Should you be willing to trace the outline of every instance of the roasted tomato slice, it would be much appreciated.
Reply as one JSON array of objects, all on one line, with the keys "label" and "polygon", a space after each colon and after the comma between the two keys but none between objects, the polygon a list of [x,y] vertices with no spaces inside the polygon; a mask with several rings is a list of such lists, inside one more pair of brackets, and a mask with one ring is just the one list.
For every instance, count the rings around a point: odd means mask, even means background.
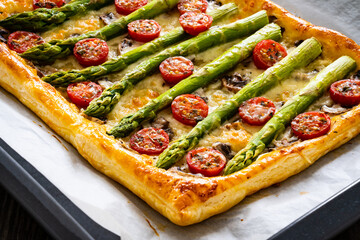
[{"label": "roasted tomato slice", "polygon": [[174,118],[184,124],[194,126],[200,121],[204,119],[208,114],[208,106],[203,99],[197,96],[190,94],[185,94],[179,96],[174,99],[171,105],[171,107],[172,113]]},{"label": "roasted tomato slice", "polygon": [[325,134],[330,130],[331,122],[329,116],[324,113],[320,112],[308,112],[300,114],[297,117],[292,120],[291,125],[294,134],[301,139],[304,140],[315,138],[316,138]]},{"label": "roasted tomato slice", "polygon": [[262,41],[258,43],[254,49],[253,54],[253,61],[257,68],[262,69],[266,69],[272,66],[276,63],[282,59],[287,56],[287,52],[285,48],[280,44],[272,40],[262,40]]},{"label": "roasted tomato slice", "polygon": [[33,7],[34,9],[41,8],[46,8],[50,9],[56,7],[60,7],[64,5],[65,4],[65,0],[34,0],[33,3]]},{"label": "roasted tomato slice", "polygon": [[67,93],[71,101],[80,108],[86,108],[92,100],[100,96],[102,92],[102,90],[101,86],[93,82],[79,82],[81,83],[76,83],[70,84],[67,88]]},{"label": "roasted tomato slice", "polygon": [[276,110],[274,103],[270,100],[264,97],[256,97],[243,102],[239,108],[239,114],[243,121],[251,125],[264,125],[274,114]]},{"label": "roasted tomato slice", "polygon": [[119,14],[126,15],[127,15],[146,5],[148,2],[148,0],[115,0],[115,4],[116,10]]},{"label": "roasted tomato slice", "polygon": [[180,24],[184,30],[186,32],[191,35],[195,36],[204,31],[205,31],[210,28],[211,24],[212,24],[213,18],[210,16],[204,13],[198,12],[185,12],[187,13],[182,14],[179,19]]},{"label": "roasted tomato slice", "polygon": [[88,38],[90,39],[85,39],[80,41],[76,43],[74,48],[73,51],[76,58],[81,65],[85,67],[99,65],[105,62],[106,61],[108,56],[109,50],[107,43],[103,40],[95,38]]},{"label": "roasted tomato slice", "polygon": [[178,57],[171,57],[165,60],[160,64],[159,68],[161,73],[164,80],[171,85],[175,85],[176,84],[180,81],[188,77],[193,73],[194,67],[193,63],[188,59],[180,56]]},{"label": "roasted tomato slice", "polygon": [[162,129],[153,128],[149,127],[151,128],[146,128],[141,130],[137,132],[131,137],[130,142],[130,147],[141,154],[156,155],[162,153],[167,147],[169,143],[169,137],[167,133]]},{"label": "roasted tomato slice", "polygon": [[331,85],[330,90],[330,95],[333,101],[343,106],[349,107],[354,106],[360,103],[360,80],[351,79],[347,79],[345,80],[341,80],[336,82]]},{"label": "roasted tomato slice", "polygon": [[207,9],[208,5],[207,1],[205,0],[180,0],[177,6],[180,13],[180,14],[184,14],[186,12],[201,12],[205,13]]},{"label": "roasted tomato slice", "polygon": [[150,20],[144,19],[146,20],[138,20],[131,22],[128,26],[128,32],[131,38],[137,41],[144,42],[148,42],[160,36],[161,29],[160,25],[154,20]]},{"label": "roasted tomato slice", "polygon": [[36,34],[31,32],[21,31],[18,31],[14,32],[9,35],[7,44],[10,49],[15,51],[18,53],[22,53],[31,48],[37,45],[44,43],[44,41],[40,36]]},{"label": "roasted tomato slice", "polygon": [[226,164],[226,158],[222,153],[217,150],[210,148],[201,147],[191,151],[187,154],[186,159],[190,172],[195,174],[200,173],[206,177],[210,177],[219,175],[225,166]]}]

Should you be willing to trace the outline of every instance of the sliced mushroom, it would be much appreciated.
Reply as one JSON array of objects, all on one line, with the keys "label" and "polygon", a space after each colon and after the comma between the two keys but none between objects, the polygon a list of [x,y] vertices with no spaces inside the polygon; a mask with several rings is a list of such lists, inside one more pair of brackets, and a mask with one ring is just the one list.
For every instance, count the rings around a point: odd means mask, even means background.
[{"label": "sliced mushroom", "polygon": [[125,48],[128,48],[133,46],[133,40],[129,38],[125,37],[121,42],[119,45],[119,53],[121,54]]},{"label": "sliced mushroom", "polygon": [[99,17],[102,22],[106,25],[108,25],[112,23],[112,22],[116,20],[116,19],[115,15],[111,12],[104,14]]},{"label": "sliced mushroom", "polygon": [[169,127],[169,123],[165,118],[161,117],[160,117],[156,119],[151,123],[151,126],[155,128],[162,129],[169,135],[169,139],[172,139],[174,135],[174,134],[173,130]]},{"label": "sliced mushroom", "polygon": [[350,109],[345,108],[338,104],[336,104],[329,107],[327,105],[323,105],[321,108],[321,112],[322,111],[329,114],[340,114],[348,111]]},{"label": "sliced mushroom", "polygon": [[10,32],[5,29],[0,27],[0,41],[6,43],[7,43],[7,39],[10,33]]},{"label": "sliced mushroom", "polygon": [[230,144],[226,143],[219,142],[215,142],[212,146],[212,148],[214,148],[216,150],[220,151],[226,158],[228,160],[232,159],[234,156],[234,154],[231,148]]},{"label": "sliced mushroom", "polygon": [[350,79],[360,80],[360,70],[358,71],[350,77],[352,78]]},{"label": "sliced mushroom", "polygon": [[222,78],[222,82],[225,87],[231,91],[235,92],[235,93],[237,92],[251,80],[244,77],[239,73],[235,72],[235,73],[231,75],[227,75]]}]

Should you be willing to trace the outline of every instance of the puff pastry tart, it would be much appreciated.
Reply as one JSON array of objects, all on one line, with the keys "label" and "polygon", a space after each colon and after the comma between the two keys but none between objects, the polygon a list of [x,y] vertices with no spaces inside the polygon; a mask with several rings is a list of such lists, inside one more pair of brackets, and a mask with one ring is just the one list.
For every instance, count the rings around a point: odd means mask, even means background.
[{"label": "puff pastry tart", "polygon": [[74,0],[70,2],[49,0],[43,2],[25,0],[16,2],[6,1],[0,5],[1,9],[0,85],[15,96],[58,134],[74,146],[93,167],[126,187],[175,224],[182,225],[193,224],[230,209],[248,195],[286,179],[308,167],[322,156],[353,138],[360,132],[360,48],[354,41],[335,31],[316,26],[291,14],[268,0],[221,2],[198,0],[126,0],[104,1]]}]

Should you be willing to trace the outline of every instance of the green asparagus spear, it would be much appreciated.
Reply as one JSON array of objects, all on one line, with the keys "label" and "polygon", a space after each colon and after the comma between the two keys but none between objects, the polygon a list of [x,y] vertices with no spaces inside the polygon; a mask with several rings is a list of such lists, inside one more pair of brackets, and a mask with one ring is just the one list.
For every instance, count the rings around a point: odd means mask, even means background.
[{"label": "green asparagus spear", "polygon": [[236,93],[232,98],[216,109],[194,127],[188,134],[183,136],[177,140],[159,156],[156,166],[162,168],[168,168],[177,161],[181,159],[187,152],[196,146],[201,138],[207,133],[221,125],[225,121],[233,116],[236,112],[241,103],[249,99],[260,95],[279,83],[282,80],[287,78],[295,69],[303,67],[311,62],[322,53],[321,45],[314,37],[305,41],[294,50],[286,57],[272,67],[268,69]]},{"label": "green asparagus spear", "polygon": [[129,23],[135,20],[139,19],[143,19],[152,18],[171,9],[177,4],[178,0],[154,0],[149,3],[143,7],[126,16],[122,17],[108,25],[100,29],[86,33],[76,37],[70,38],[63,40],[53,40],[47,43],[42,44],[34,47],[19,55],[27,59],[35,61],[42,63],[50,63],[59,58],[61,58],[71,54],[74,46],[78,41],[88,38],[99,38],[105,40],[113,38],[122,34],[126,32],[126,28]]},{"label": "green asparagus spear", "polygon": [[266,146],[282,132],[285,130],[286,125],[288,125],[294,117],[306,110],[315,100],[321,96],[332,83],[345,77],[348,73],[356,68],[356,62],[351,58],[347,56],[343,56],[324,69],[313,78],[310,81],[308,85],[286,103],[266,124],[258,133],[253,136],[252,140],[248,143],[246,147],[237,154],[228,163],[223,174],[228,175],[244,168],[253,163],[258,156],[262,153]]},{"label": "green asparagus spear", "polygon": [[[182,27],[179,27],[154,40],[144,44],[134,49],[104,63],[98,66],[89,67],[81,70],[61,71],[44,77],[43,80],[55,86],[66,86],[71,83],[92,80],[111,73],[123,70],[129,65],[144,57],[151,55],[175,43],[185,39],[190,35],[185,33]],[[224,17],[224,16],[237,10],[237,6],[233,3],[229,3],[222,6],[209,13],[213,18],[214,22]]]},{"label": "green asparagus spear", "polygon": [[251,55],[252,51],[256,44],[262,40],[267,39],[279,40],[281,36],[281,31],[279,26],[275,24],[269,24],[238,44],[235,45],[219,57],[202,68],[194,74],[178,83],[178,84],[155,99],[151,101],[143,108],[134,113],[127,116],[122,119],[119,124],[109,131],[108,134],[118,137],[124,137],[128,135],[140,125],[143,121],[151,119],[156,116],[156,112],[169,105],[175,97],[186,93],[190,93],[203,86],[204,86],[214,79],[234,66],[239,62],[245,59]]},{"label": "green asparagus spear", "polygon": [[46,8],[40,8],[30,12],[26,12],[13,15],[5,19],[0,21],[0,26],[12,31],[20,30],[39,31],[45,31],[50,29],[68,20],[72,16],[76,15],[83,14],[88,11],[98,9],[109,4],[113,2],[112,0],[99,0],[95,1],[89,0],[73,0],[73,1],[59,8],[48,9]]},{"label": "green asparagus spear", "polygon": [[161,62],[169,57],[181,55],[184,56],[197,53],[219,44],[231,41],[254,32],[268,23],[268,18],[265,11],[261,11],[247,18],[219,27],[214,27],[196,37],[164,50],[150,59],[141,63],[132,71],[128,73],[122,78],[120,82],[105,90],[99,98],[91,102],[91,103],[85,112],[87,115],[99,117],[104,115],[110,112],[119,100],[123,93],[157,69]]}]

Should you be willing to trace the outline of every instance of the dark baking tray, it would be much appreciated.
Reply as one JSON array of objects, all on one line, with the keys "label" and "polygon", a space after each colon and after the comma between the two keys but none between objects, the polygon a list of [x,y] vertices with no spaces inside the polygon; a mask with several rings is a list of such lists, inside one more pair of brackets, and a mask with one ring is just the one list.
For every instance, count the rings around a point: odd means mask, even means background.
[{"label": "dark baking tray", "polygon": [[[117,235],[105,229],[96,223],[77,207],[48,180],[38,171],[0,138],[0,184],[4,186],[38,221],[55,239],[87,239],[106,240],[121,239]],[[272,240],[289,239],[330,239],[360,218],[360,179],[325,201],[271,237]]]},{"label": "dark baking tray", "polygon": [[120,237],[102,227],[91,219],[68,199],[65,195],[38,171],[0,138],[0,184],[4,186],[27,210],[31,214],[35,217],[40,224],[56,239],[85,239],[108,240],[120,239]]},{"label": "dark baking tray", "polygon": [[[100,226],[77,207],[48,180],[30,164],[11,148],[0,138],[0,182],[47,230],[56,239],[120,239],[120,237]],[[322,203],[274,235],[269,239],[327,239],[334,236],[360,218],[360,180],[358,180]],[[294,14],[300,13],[301,17],[317,25],[324,26],[340,31],[360,43],[360,20],[359,12],[355,9],[355,17],[351,12],[360,1],[360,0],[316,0],[273,0]],[[328,16],[333,16],[330,22]]]}]

